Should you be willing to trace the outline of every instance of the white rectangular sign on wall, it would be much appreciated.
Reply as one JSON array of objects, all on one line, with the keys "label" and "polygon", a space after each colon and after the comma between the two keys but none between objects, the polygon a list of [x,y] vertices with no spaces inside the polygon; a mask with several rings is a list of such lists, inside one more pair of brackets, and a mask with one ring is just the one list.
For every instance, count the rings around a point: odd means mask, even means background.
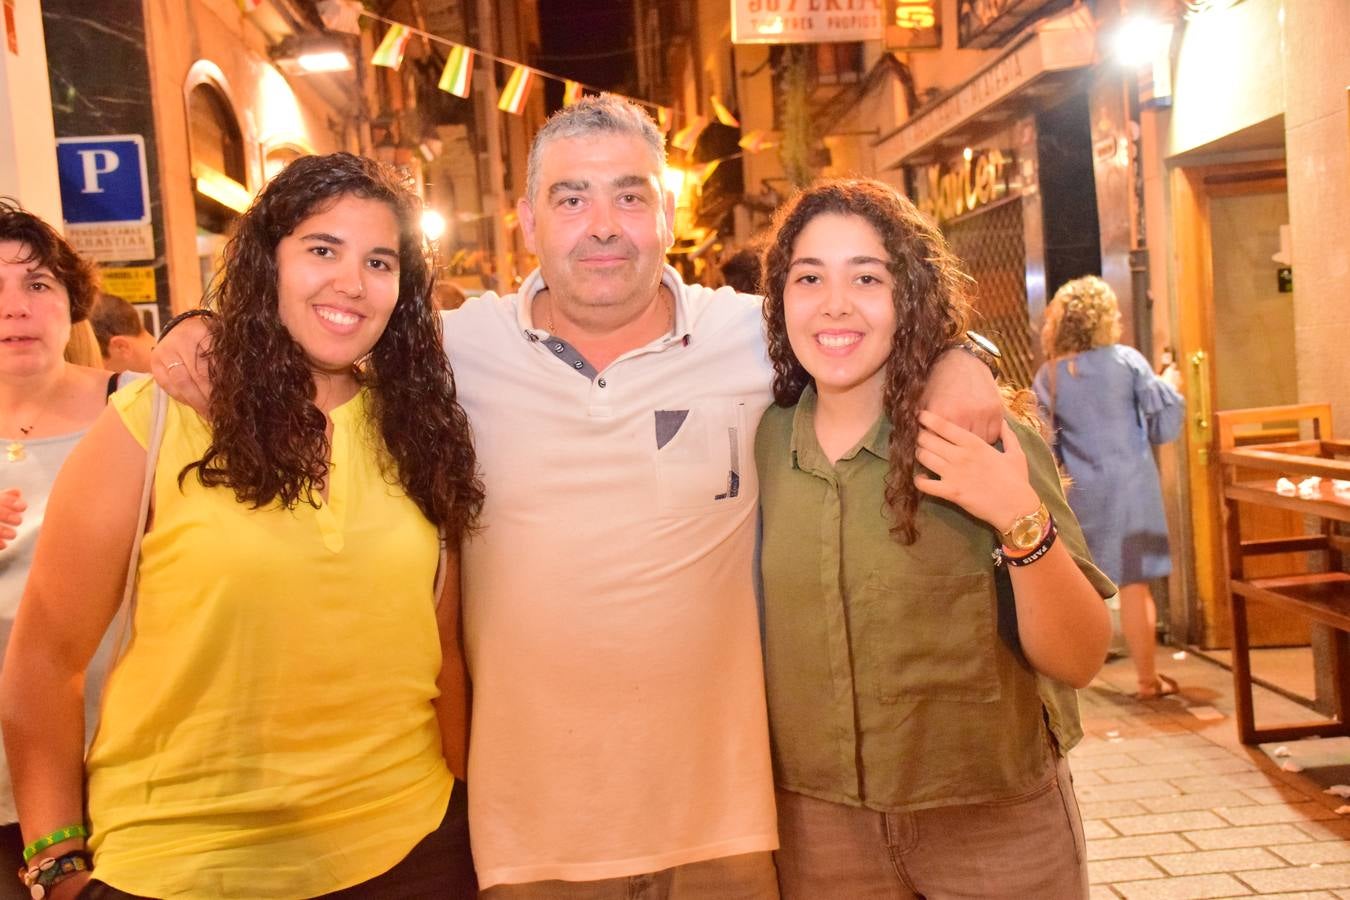
[{"label": "white rectangular sign on wall", "polygon": [[828,43],[880,40],[884,33],[883,0],[732,0],[732,43],[749,44]]}]

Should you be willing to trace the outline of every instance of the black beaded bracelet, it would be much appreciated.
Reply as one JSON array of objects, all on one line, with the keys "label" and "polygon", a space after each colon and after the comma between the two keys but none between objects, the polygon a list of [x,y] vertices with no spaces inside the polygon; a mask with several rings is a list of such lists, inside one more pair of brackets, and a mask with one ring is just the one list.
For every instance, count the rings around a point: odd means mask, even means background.
[{"label": "black beaded bracelet", "polygon": [[214,318],[215,314],[212,310],[204,308],[193,308],[176,315],[169,320],[161,327],[158,339],[162,340],[172,329],[185,320],[196,317],[210,318]]}]

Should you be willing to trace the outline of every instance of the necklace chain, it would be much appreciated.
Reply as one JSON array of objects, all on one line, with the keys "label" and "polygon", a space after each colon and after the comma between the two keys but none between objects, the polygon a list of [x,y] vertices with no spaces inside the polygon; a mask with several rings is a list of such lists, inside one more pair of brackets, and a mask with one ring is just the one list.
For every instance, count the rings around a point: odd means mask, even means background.
[{"label": "necklace chain", "polygon": [[17,426],[21,438],[9,440],[5,446],[5,457],[8,462],[17,462],[27,458],[26,446],[24,442],[32,433],[46,411],[52,398],[50,392],[46,403],[36,409],[33,413],[29,424]]}]

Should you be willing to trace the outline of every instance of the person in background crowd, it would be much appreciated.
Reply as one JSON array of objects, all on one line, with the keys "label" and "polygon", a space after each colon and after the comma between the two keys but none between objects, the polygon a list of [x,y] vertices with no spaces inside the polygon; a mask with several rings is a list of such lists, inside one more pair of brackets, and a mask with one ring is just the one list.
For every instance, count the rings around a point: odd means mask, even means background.
[{"label": "person in background crowd", "polygon": [[[534,138],[519,215],[528,248],[541,262],[514,294],[473,298],[445,318],[446,345],[474,431],[487,491],[482,530],[464,544],[465,639],[474,688],[469,780],[474,857],[485,898],[603,900],[653,892],[672,900],[754,900],[778,896],[771,852],[777,845],[757,614],[752,578],[757,492],[751,435],[771,396],[758,299],[686,284],[663,260],[673,241],[673,196],[664,189],[665,138],[640,106],[603,95],[560,110]],[[1000,408],[987,368],[962,350],[953,350],[934,368],[934,406],[997,434]],[[175,391],[200,403],[209,385],[195,355],[205,329],[194,320],[166,335],[156,349],[156,373]]]},{"label": "person in background crowd", "polygon": [[936,413],[922,410],[920,399],[936,356],[966,331],[966,280],[936,229],[905,199],[882,182],[833,180],[808,189],[782,209],[766,259],[766,319],[776,404],[764,414],[755,445],[761,492],[766,675],[780,826],[779,877],[785,900],[879,897],[1082,898],[1088,893],[1085,844],[1065,755],[1082,736],[1073,688],[1086,686],[1102,664],[1111,629],[1103,599],[1115,589],[1092,565],[1061,489],[1052,456],[1034,427],[1010,413],[1001,428],[1002,451]]},{"label": "person in background crowd", "polygon": [[760,253],[753,248],[743,247],[735,252],[722,263],[721,271],[724,282],[739,293],[750,294],[759,294],[762,269]]},{"label": "person in background crowd", "polygon": [[[33,883],[53,898],[204,897],[468,898],[475,894],[463,821],[466,686],[460,647],[457,555],[439,553],[438,529],[454,549],[473,524],[483,499],[467,424],[444,356],[419,231],[420,202],[399,177],[370,161],[342,153],[296,159],[271,181],[234,227],[214,294],[219,317],[210,367],[216,386],[208,422],[188,407],[170,402],[152,481],[153,511],[141,551],[131,641],[109,675],[99,726],[86,760],[80,705],[85,666],[119,603],[146,470],[155,390],[148,380],[123,390],[72,455],[56,484],[0,683],[0,706]],[[445,590],[434,596],[439,565]]]},{"label": "person in background crowd", "polygon": [[1121,324],[1117,298],[1107,283],[1092,275],[1062,285],[1047,308],[1041,339],[1047,361],[1036,374],[1033,387],[1051,422],[1057,455],[1072,482],[1068,491],[1069,501],[1082,524],[1094,561],[1120,587],[1120,625],[1136,673],[1139,699],[1152,699],[1177,692],[1177,683],[1155,669],[1157,611],[1148,581],[1170,575],[1171,557],[1158,473],[1151,446],[1176,439],[1185,414],[1181,395],[1133,348],[1119,343]]},{"label": "person in background crowd", "polygon": [[114,372],[129,371],[143,373],[149,372],[155,338],[144,327],[141,316],[133,306],[123,298],[101,292],[95,302],[89,318],[98,341],[103,367]]},{"label": "person in background crowd", "polygon": [[[74,323],[84,322],[95,294],[94,269],[46,222],[7,201],[0,200],[0,440],[4,449],[0,461],[0,658],[4,655],[45,516],[52,485],[67,456],[103,410],[112,383],[107,372],[70,363],[64,357]],[[23,846],[7,765],[0,755],[0,859],[18,861]],[[0,877],[0,898],[27,898],[30,894],[16,881]]]}]

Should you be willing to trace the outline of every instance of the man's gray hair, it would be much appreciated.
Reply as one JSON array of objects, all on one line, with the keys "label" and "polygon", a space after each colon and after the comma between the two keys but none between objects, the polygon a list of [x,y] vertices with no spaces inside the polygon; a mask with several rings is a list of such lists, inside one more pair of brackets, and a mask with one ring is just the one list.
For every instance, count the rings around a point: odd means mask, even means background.
[{"label": "man's gray hair", "polygon": [[662,171],[666,163],[665,139],[650,116],[640,105],[611,94],[584,97],[572,106],[562,108],[553,114],[535,136],[528,156],[527,171],[526,200],[530,203],[534,202],[539,186],[542,152],[548,144],[558,139],[575,138],[601,133],[631,134],[647,144]]}]

